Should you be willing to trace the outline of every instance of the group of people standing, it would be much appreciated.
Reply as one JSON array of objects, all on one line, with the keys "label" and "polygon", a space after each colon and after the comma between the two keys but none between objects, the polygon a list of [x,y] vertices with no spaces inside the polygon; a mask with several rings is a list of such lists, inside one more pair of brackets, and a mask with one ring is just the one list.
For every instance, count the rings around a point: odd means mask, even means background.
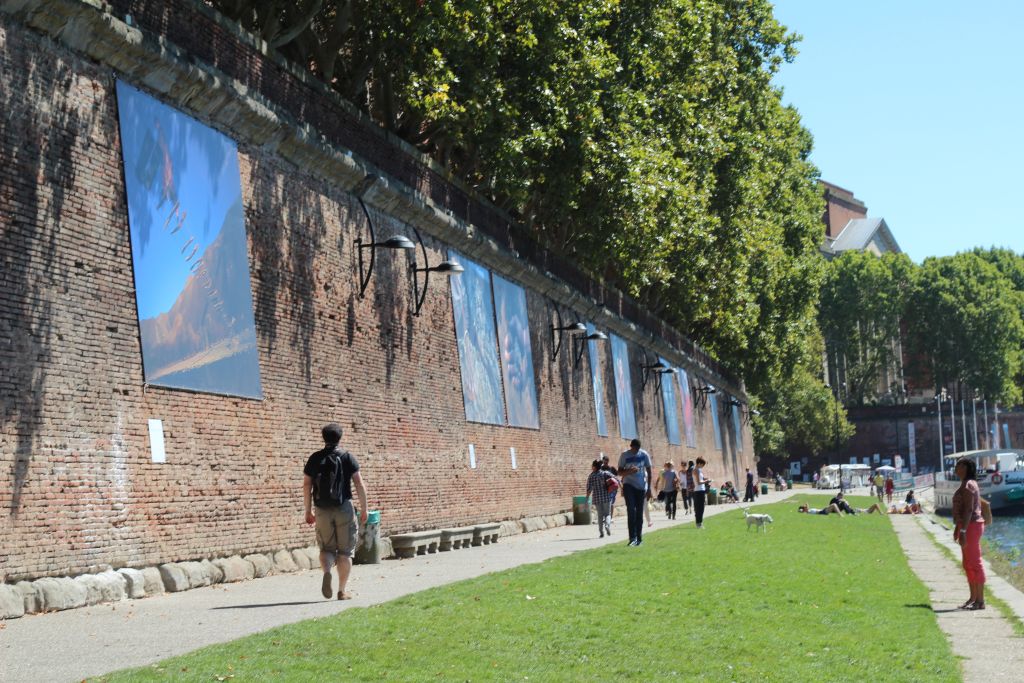
[{"label": "group of people standing", "polygon": [[607,456],[592,462],[592,471],[587,480],[587,493],[597,511],[600,537],[610,534],[614,505],[619,489],[626,504],[629,545],[634,547],[642,544],[642,533],[645,514],[649,517],[649,502],[654,496],[654,490],[658,491],[658,496],[665,504],[666,517],[676,519],[677,499],[681,495],[685,514],[693,512],[697,528],[702,528],[707,492],[712,481],[704,472],[706,461],[699,457],[676,470],[673,461],[666,462],[656,479],[652,479],[653,469],[651,457],[642,447],[639,439],[632,439],[629,448],[620,455],[617,466],[612,466]]}]

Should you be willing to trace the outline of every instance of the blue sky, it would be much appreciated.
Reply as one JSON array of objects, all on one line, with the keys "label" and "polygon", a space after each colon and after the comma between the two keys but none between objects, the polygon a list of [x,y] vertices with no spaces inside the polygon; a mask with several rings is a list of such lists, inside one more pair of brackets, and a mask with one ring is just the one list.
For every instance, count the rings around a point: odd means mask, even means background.
[{"label": "blue sky", "polygon": [[860,0],[854,4],[818,0],[778,0],[775,15],[787,27],[803,36],[795,63],[784,64],[775,82],[784,88],[784,102],[797,108],[816,141],[812,158],[825,179],[850,190],[868,206],[869,215],[884,217],[904,251],[916,261],[981,246],[1005,246],[1024,253],[1024,215],[1018,198],[1024,195],[1024,52],[1018,38],[1024,22],[1024,0],[991,0],[969,3],[946,0]]}]

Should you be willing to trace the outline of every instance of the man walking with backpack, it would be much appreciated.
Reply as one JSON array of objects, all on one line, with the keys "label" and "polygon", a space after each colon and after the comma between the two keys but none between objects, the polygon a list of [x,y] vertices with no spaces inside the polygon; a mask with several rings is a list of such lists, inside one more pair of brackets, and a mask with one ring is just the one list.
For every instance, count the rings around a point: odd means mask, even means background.
[{"label": "man walking with backpack", "polygon": [[[332,596],[331,566],[336,566],[339,581],[338,600],[351,599],[352,594],[345,590],[352,565],[352,558],[358,536],[358,527],[352,501],[352,482],[359,497],[360,521],[365,524],[367,517],[367,497],[356,460],[349,452],[341,450],[339,446],[342,435],[342,426],[332,423],[322,428],[325,448],[310,455],[303,470],[303,490],[306,524],[316,524],[317,543],[320,549],[320,560],[323,571],[322,594],[326,599]],[[316,511],[314,516],[312,504]]]}]

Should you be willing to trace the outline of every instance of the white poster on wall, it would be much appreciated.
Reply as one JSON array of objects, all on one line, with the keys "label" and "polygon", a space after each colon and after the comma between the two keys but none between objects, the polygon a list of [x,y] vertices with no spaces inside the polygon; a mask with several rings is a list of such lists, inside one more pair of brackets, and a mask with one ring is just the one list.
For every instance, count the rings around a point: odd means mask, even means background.
[{"label": "white poster on wall", "polygon": [[473,444],[469,444],[468,447],[470,467],[475,469],[477,465],[476,463],[475,448]]},{"label": "white poster on wall", "polygon": [[512,469],[517,469],[517,463],[515,447],[510,447],[511,465]]},{"label": "white poster on wall", "polygon": [[162,420],[158,419],[148,419],[148,426],[151,450],[151,458],[153,463],[166,463],[166,456],[163,427],[162,426]]}]

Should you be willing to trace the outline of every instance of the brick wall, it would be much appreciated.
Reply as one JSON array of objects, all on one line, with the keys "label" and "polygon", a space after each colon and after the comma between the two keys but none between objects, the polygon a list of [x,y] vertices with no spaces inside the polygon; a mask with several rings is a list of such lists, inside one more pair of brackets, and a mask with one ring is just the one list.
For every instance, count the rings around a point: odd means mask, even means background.
[{"label": "brick wall", "polygon": [[[372,508],[382,509],[385,533],[550,513],[568,508],[572,495],[581,493],[590,460],[602,451],[613,456],[626,446],[617,436],[598,438],[587,360],[574,370],[568,351],[550,362],[552,304],[535,290],[527,293],[541,422],[539,431],[466,423],[449,289],[444,279],[434,277],[422,315],[414,318],[405,255],[380,254],[366,297],[359,299],[353,242],[364,229],[362,213],[353,197],[243,141],[239,153],[264,400],[258,401],[150,387],[144,390],[112,69],[96,64],[0,15],[0,240],[0,545],[0,579],[83,572],[102,564],[132,566],[305,545],[313,540],[301,517],[301,467],[308,453],[319,447],[319,426],[333,420],[346,427],[344,442],[362,461]],[[662,403],[652,381],[642,392],[637,369],[643,352],[633,344],[631,361],[640,435],[657,462],[706,456],[715,479],[736,478],[753,461],[749,427],[744,428],[742,453],[728,433],[725,452],[714,450],[710,412],[697,411],[698,449],[667,445]],[[610,348],[601,344],[606,419],[611,434],[617,434]],[[152,464],[146,428],[150,417],[164,420],[168,462]],[[379,235],[410,234],[409,226],[371,209]],[[449,246],[427,238],[433,262]],[[467,446],[475,443],[478,467],[469,469]],[[515,446],[519,468],[512,471],[508,448]]]}]

